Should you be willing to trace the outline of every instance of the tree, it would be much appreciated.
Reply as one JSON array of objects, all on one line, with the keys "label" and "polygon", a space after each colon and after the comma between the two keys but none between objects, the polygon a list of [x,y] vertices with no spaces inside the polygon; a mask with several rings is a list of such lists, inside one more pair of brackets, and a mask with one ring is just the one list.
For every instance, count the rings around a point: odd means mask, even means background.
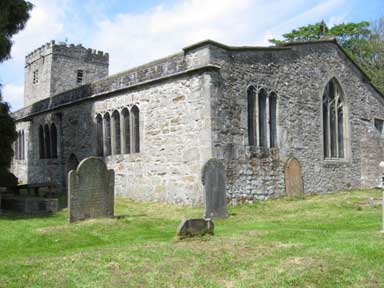
[{"label": "tree", "polygon": [[367,39],[362,39],[355,42],[347,51],[349,51],[352,57],[366,72],[371,79],[372,83],[384,94],[384,17],[382,17],[370,24],[370,29],[371,29]]},{"label": "tree", "polygon": [[301,27],[283,35],[283,40],[273,39],[269,40],[274,44],[279,45],[290,42],[319,40],[323,37],[334,37],[349,55],[366,73],[371,79],[373,84],[384,93],[384,16],[371,24],[367,21],[362,21],[358,23],[342,23],[329,28],[323,21],[318,23]]},{"label": "tree", "polygon": [[1,0],[0,3],[0,62],[4,61],[10,57],[10,52],[12,44],[12,36],[18,32],[23,29],[29,17],[30,10],[32,9],[32,4],[26,1],[22,0]]},{"label": "tree", "polygon": [[268,40],[277,45],[291,42],[320,40],[323,37],[329,36],[336,37],[341,46],[345,47],[349,47],[350,43],[354,43],[354,40],[364,39],[368,38],[371,31],[369,29],[370,23],[366,21],[362,21],[358,23],[351,23],[335,25],[330,29],[323,20],[321,22],[301,27],[295,29],[290,32],[283,35],[284,39],[282,40],[274,39]]},{"label": "tree", "polygon": [[[12,44],[12,36],[24,28],[25,24],[29,17],[30,10],[32,9],[32,4],[23,0],[0,0],[0,62],[2,62],[10,57],[10,52]],[[0,186],[5,185],[15,184],[16,178],[11,174],[8,171],[14,153],[11,146],[16,139],[16,133],[14,120],[12,118],[9,114],[9,104],[3,101],[0,89]]]}]

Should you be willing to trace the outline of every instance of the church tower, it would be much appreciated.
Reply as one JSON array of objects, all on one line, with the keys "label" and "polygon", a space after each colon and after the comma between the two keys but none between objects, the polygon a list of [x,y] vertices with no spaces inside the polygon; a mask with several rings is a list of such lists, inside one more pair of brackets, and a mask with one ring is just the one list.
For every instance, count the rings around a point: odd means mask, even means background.
[{"label": "church tower", "polygon": [[57,94],[108,76],[109,58],[108,53],[85,48],[81,45],[77,45],[61,43],[57,44],[53,41],[42,46],[25,57],[25,63],[24,106],[28,106],[43,99],[53,96]]}]

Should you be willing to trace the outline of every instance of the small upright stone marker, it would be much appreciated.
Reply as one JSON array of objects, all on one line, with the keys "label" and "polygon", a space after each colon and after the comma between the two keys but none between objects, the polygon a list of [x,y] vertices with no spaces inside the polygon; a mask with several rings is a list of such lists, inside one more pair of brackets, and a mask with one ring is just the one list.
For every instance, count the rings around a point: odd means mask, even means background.
[{"label": "small upright stone marker", "polygon": [[80,162],[80,163],[76,170],[71,170],[68,175],[68,182],[69,196],[68,200],[69,214],[69,221],[72,222],[89,218],[104,217],[112,217],[114,214],[114,170],[108,170],[104,162],[98,158],[94,157],[89,157]]},{"label": "small upright stone marker", "polygon": [[286,161],[285,166],[285,186],[286,194],[290,197],[303,197],[304,195],[304,185],[302,172],[300,162],[295,158],[291,158]]},{"label": "small upright stone marker", "polygon": [[206,234],[214,235],[214,225],[211,219],[186,219],[188,220],[183,220],[180,224],[177,229],[177,233],[176,233],[179,238],[180,239],[192,237],[197,236],[202,236]]},{"label": "small upright stone marker", "polygon": [[202,175],[202,182],[204,186],[205,196],[205,218],[224,218],[228,217],[227,208],[226,194],[225,181],[225,169],[223,163],[217,159],[209,159],[203,168]]}]

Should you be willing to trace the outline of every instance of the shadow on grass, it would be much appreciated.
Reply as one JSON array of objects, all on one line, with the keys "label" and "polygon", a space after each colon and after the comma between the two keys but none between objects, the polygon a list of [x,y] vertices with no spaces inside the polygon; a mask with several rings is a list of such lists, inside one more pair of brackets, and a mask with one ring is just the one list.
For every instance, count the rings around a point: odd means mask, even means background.
[{"label": "shadow on grass", "polygon": [[19,212],[6,210],[1,210],[0,213],[0,220],[9,220],[13,221],[22,220],[32,219],[39,218],[52,218],[56,213],[49,212],[43,213],[31,214],[27,214]]},{"label": "shadow on grass", "polygon": [[134,218],[135,217],[148,217],[148,215],[143,213],[139,214],[126,214],[114,215],[113,218],[116,219]]},{"label": "shadow on grass", "polygon": [[[20,212],[18,207],[12,205],[9,207],[2,205],[1,204],[0,213],[0,220],[10,220],[14,221],[17,220],[21,220],[41,218],[51,218],[62,211],[62,210],[67,208],[67,195],[65,194],[60,194],[56,197],[58,200],[58,208],[56,212],[44,211],[36,211],[33,213],[26,213],[21,211]],[[28,195],[21,195],[21,197],[28,197]]]}]

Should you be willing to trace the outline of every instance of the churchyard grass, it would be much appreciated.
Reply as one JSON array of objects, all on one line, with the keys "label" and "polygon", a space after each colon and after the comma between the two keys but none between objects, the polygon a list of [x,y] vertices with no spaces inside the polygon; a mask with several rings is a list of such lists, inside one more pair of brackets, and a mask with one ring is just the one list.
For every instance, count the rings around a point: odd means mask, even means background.
[{"label": "churchyard grass", "polygon": [[68,225],[66,209],[48,217],[28,217],[12,214],[0,214],[0,287],[384,287],[384,234],[380,233],[381,223],[381,207],[367,204],[370,197],[381,198],[380,190],[355,190],[324,195],[308,196],[303,199],[291,199],[285,198],[229,208],[229,219],[215,221],[215,235],[179,241],[175,237],[176,228],[182,218],[201,217],[203,209],[156,203],[143,203],[116,198],[116,218],[91,220]]}]

